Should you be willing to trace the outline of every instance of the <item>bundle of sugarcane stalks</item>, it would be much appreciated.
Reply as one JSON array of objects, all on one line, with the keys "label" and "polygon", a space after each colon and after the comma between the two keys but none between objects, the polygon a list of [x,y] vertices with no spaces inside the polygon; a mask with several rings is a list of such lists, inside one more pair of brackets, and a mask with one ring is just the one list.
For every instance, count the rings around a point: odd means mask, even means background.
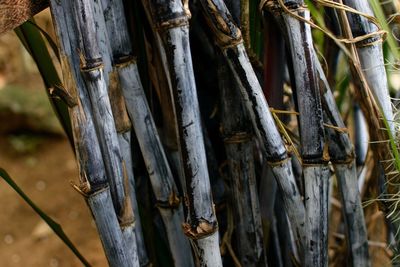
[{"label": "bundle of sugarcane stalks", "polygon": [[158,0],[50,0],[62,73],[62,83],[46,84],[65,128],[70,129],[80,173],[79,184],[73,186],[85,199],[91,211],[110,266],[331,266],[376,266],[397,265],[400,246],[398,205],[400,160],[397,141],[396,109],[390,97],[398,86],[389,82],[388,76],[396,75],[398,55],[394,25],[385,24],[385,17],[396,23],[397,1],[384,1],[384,6],[364,0]]}]

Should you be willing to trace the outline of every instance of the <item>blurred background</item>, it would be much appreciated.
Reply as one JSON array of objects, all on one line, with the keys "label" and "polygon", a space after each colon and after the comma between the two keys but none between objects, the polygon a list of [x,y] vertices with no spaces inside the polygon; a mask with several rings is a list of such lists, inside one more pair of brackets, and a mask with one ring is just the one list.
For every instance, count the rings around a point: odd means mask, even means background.
[{"label": "blurred background", "polygon": [[[72,149],[53,111],[46,94],[44,85],[35,64],[20,42],[15,33],[12,31],[0,36],[0,167],[5,169],[26,194],[46,213],[61,225],[68,236],[86,258],[95,266],[107,266],[103,251],[93,222],[83,197],[70,184],[78,180],[77,166]],[[8,267],[19,266],[42,267],[81,266],[81,264],[65,245],[28,205],[15,192],[7,183],[0,179],[0,266]],[[54,37],[49,10],[48,9],[35,16],[36,23]]]}]

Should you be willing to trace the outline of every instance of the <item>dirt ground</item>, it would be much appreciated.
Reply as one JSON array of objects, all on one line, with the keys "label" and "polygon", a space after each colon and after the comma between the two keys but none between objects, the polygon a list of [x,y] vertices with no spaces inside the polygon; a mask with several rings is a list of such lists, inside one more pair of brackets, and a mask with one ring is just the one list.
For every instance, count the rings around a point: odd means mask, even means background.
[{"label": "dirt ground", "polygon": [[[12,149],[9,138],[2,136],[0,140],[0,166],[6,169],[14,180],[29,196],[33,201],[62,226],[65,232],[80,251],[89,261],[94,266],[107,266],[98,236],[88,209],[81,195],[72,188],[69,181],[77,181],[77,169],[72,150],[67,140],[61,137],[54,137],[42,139],[33,152],[21,154]],[[48,266],[52,267],[83,266],[69,250],[38,216],[2,179],[0,185],[0,266],[7,267],[27,266],[34,267],[43,267]]]},{"label": "dirt ground", "polygon": [[[92,219],[83,197],[72,188],[70,181],[77,182],[78,177],[77,168],[73,152],[66,138],[59,135],[51,135],[31,136],[27,138],[0,134],[0,167],[5,169],[26,194],[44,211],[62,226],[66,234],[81,252],[93,266],[108,266]],[[82,265],[64,244],[29,206],[0,178],[0,267],[28,267],[73,267]],[[20,88],[27,91],[27,98],[19,99],[19,105],[16,101],[10,100],[10,110],[35,113],[29,93],[36,95],[41,94],[46,97],[42,81],[34,64],[20,44],[14,33],[10,32],[0,37],[0,92],[4,92],[9,85],[16,85]],[[15,125],[16,121],[20,120],[22,116],[10,116],[0,121],[1,125]],[[36,19],[44,21],[41,26],[50,31],[48,10],[42,14]],[[39,120],[37,116],[36,121],[49,119],[45,116]]]}]

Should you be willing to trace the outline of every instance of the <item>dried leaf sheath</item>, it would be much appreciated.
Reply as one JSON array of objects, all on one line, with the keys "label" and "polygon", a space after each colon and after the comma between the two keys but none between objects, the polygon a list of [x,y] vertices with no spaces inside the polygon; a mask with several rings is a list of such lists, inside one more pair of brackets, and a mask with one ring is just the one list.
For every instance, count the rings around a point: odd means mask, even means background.
[{"label": "dried leaf sheath", "polygon": [[30,0],[2,0],[0,3],[0,35],[6,32],[15,28],[27,20],[34,15],[38,13],[44,9],[48,6],[48,2],[45,0],[38,0],[34,1]]}]

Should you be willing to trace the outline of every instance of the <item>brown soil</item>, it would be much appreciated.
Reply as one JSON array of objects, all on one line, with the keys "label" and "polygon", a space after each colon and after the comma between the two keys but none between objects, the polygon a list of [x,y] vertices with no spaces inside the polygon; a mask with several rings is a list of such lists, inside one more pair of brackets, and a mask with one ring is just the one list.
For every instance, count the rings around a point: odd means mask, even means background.
[{"label": "brown soil", "polygon": [[[77,181],[77,167],[71,147],[66,139],[57,137],[43,139],[33,152],[21,154],[12,149],[8,137],[2,136],[0,140],[0,167],[6,169],[14,180],[32,200],[50,216],[60,224],[68,236],[80,251],[89,261],[94,266],[107,266],[103,251],[89,211],[82,196],[71,187],[70,181]],[[83,266],[63,243],[43,222],[39,217],[2,179],[0,185],[0,266],[11,267],[23,266],[38,267],[48,266],[52,267]]]}]

